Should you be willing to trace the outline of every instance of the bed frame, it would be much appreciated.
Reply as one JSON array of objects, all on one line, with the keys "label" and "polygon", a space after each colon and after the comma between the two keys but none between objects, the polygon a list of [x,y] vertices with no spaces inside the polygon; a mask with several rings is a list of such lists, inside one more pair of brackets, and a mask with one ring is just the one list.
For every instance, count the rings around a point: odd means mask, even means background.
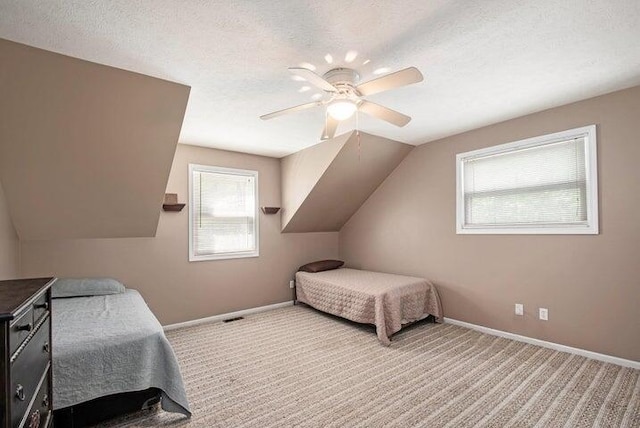
[{"label": "bed frame", "polygon": [[110,395],[62,409],[54,410],[54,426],[64,428],[79,428],[94,425],[107,420],[130,413],[150,408],[159,403],[161,391],[156,388],[150,388],[146,390]]}]

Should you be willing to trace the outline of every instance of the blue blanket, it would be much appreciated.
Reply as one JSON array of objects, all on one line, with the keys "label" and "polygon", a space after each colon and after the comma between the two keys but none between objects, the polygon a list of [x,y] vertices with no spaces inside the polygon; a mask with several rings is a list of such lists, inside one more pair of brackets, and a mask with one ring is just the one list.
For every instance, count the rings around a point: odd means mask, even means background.
[{"label": "blue blanket", "polygon": [[124,293],[100,296],[54,299],[52,304],[53,402],[55,410],[68,407],[100,397],[118,393],[139,391],[154,387],[162,391],[161,405],[164,410],[191,416],[182,378],[174,352],[164,334],[163,329],[138,292],[128,288]]}]

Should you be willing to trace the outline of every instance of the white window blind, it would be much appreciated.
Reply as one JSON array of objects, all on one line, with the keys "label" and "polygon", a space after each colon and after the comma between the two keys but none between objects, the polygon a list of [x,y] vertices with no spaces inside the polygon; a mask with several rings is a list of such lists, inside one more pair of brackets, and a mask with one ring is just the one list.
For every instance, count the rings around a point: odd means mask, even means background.
[{"label": "white window blind", "polygon": [[595,184],[595,127],[590,127],[494,147],[458,156],[458,205],[458,233],[597,233],[597,212]]},{"label": "white window blind", "polygon": [[190,260],[204,260],[226,258],[258,256],[257,193],[257,171],[251,171],[195,165],[190,165]]}]

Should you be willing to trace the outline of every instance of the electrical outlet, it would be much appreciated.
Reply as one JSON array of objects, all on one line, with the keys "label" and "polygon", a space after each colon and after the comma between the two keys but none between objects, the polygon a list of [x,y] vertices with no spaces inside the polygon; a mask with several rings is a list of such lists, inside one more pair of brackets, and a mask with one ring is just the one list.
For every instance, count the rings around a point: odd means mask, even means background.
[{"label": "electrical outlet", "polygon": [[523,304],[516,303],[515,306],[515,314],[521,316],[525,313],[524,312]]},{"label": "electrical outlet", "polygon": [[539,319],[547,321],[548,319],[548,309],[546,308],[539,308]]},{"label": "electrical outlet", "polygon": [[295,286],[295,282],[294,280],[290,280],[289,285],[289,286],[292,290]]}]

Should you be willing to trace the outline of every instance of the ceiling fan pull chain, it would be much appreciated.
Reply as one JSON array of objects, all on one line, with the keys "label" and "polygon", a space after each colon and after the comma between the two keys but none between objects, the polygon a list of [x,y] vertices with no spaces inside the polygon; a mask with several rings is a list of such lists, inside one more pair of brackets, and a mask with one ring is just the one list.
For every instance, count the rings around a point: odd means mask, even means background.
[{"label": "ceiling fan pull chain", "polygon": [[323,138],[327,139],[329,138],[328,133],[328,119],[329,121],[328,113],[328,109],[325,108],[325,120],[324,133]]},{"label": "ceiling fan pull chain", "polygon": [[359,127],[359,112],[360,111],[356,110],[356,118],[355,116],[356,122],[356,133],[358,145],[358,160],[360,163],[361,147],[361,143]]}]

